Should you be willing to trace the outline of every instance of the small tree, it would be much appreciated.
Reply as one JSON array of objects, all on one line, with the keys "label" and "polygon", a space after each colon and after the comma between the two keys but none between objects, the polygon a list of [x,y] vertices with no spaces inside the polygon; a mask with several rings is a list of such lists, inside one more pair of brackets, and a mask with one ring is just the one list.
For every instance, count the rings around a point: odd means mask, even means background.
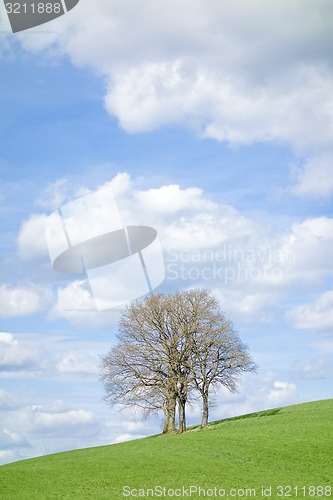
[{"label": "small tree", "polygon": [[224,319],[223,315],[220,315],[216,322],[215,326],[212,325],[199,335],[193,335],[190,341],[193,355],[190,370],[192,379],[196,388],[200,393],[202,400],[202,413],[201,428],[208,426],[209,406],[209,397],[211,390],[213,390],[219,385],[226,387],[232,392],[237,392],[237,384],[239,377],[242,372],[256,372],[256,366],[249,355],[247,346],[240,340],[231,323]]},{"label": "small tree", "polygon": [[209,393],[218,385],[223,385],[234,393],[241,372],[255,371],[256,367],[248,353],[247,346],[241,342],[231,323],[220,310],[218,302],[207,290],[191,290],[168,295],[150,295],[143,300],[134,302],[124,310],[120,323],[118,342],[107,355],[102,357],[102,377],[106,392],[106,400],[111,404],[120,403],[124,406],[139,406],[146,415],[160,410],[164,412],[163,432],[170,433],[176,430],[175,415],[177,404],[179,416],[179,432],[186,431],[186,405],[190,395],[197,389],[202,399],[203,408],[201,427],[207,426],[209,413]]},{"label": "small tree", "polygon": [[219,385],[225,386],[232,392],[236,392],[238,379],[242,372],[255,372],[257,367],[249,355],[247,346],[241,341],[230,320],[227,320],[216,298],[205,290],[190,290],[187,299],[191,306],[192,316],[192,326],[188,331],[187,340],[191,355],[189,365],[190,377],[195,387],[201,395],[202,401],[202,415],[201,428],[206,427],[208,423],[209,409],[209,393]]}]

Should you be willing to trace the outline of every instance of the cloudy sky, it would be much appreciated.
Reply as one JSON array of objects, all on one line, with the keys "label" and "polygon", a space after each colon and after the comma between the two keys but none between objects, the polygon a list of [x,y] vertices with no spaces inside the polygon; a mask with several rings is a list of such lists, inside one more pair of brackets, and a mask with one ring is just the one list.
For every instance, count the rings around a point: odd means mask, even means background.
[{"label": "cloudy sky", "polygon": [[[99,355],[107,353],[115,340],[120,310],[93,312],[85,275],[64,274],[52,268],[45,236],[45,221],[53,210],[90,193],[100,196],[111,189],[121,209],[124,224],[147,225],[157,229],[163,252],[166,278],[155,291],[166,292],[201,286],[214,292],[259,366],[258,374],[242,378],[237,395],[219,391],[211,418],[220,418],[282,405],[332,397],[333,315],[333,220],[332,207],[333,185],[333,5],[331,0],[207,0],[82,0],[70,13],[42,26],[11,36],[3,6],[0,15],[0,206],[1,228],[0,251],[0,463],[64,450],[111,443],[160,432],[161,418],[143,422],[138,413],[121,413],[105,405],[99,377]],[[193,406],[189,423],[198,422],[200,409]]]}]

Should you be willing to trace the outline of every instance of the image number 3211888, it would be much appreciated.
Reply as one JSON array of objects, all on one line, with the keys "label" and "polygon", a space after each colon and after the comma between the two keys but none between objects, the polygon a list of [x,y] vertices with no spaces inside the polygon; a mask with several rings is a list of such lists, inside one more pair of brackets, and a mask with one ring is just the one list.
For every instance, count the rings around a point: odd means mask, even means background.
[{"label": "image number 3211888", "polygon": [[48,0],[24,1],[26,0],[13,1],[3,0],[13,34],[15,33],[29,29],[51,21],[65,14],[76,6],[79,2],[79,0]]}]

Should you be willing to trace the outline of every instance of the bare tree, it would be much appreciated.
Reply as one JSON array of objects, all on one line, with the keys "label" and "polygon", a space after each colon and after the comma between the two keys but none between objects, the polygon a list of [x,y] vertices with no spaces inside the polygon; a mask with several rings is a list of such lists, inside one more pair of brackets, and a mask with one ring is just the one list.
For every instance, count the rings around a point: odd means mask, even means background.
[{"label": "bare tree", "polygon": [[188,309],[191,313],[190,320],[186,331],[188,350],[191,354],[188,362],[190,375],[190,379],[201,396],[203,405],[201,427],[206,427],[208,423],[209,409],[209,393],[219,385],[225,386],[232,392],[236,392],[238,379],[242,372],[255,372],[257,367],[249,355],[247,346],[240,339],[231,321],[227,319],[222,311],[216,298],[206,290],[197,289],[185,292],[185,300],[188,304]]},{"label": "bare tree", "polygon": [[[247,346],[241,341],[238,335],[235,331],[231,322],[225,319],[223,314],[216,310],[215,312],[211,310],[211,306],[208,306],[207,315],[213,321],[207,321],[203,329],[199,328],[189,339],[192,355],[190,368],[191,378],[202,399],[202,413],[201,428],[208,426],[209,408],[209,397],[211,392],[219,385],[227,388],[232,392],[237,392],[237,383],[242,372],[256,372],[256,365],[249,355]],[[201,314],[201,319],[204,315],[205,314]]]},{"label": "bare tree", "polygon": [[147,358],[147,350],[145,353],[135,345],[129,342],[121,341],[111,349],[109,353],[102,357],[102,379],[104,383],[106,395],[105,400],[111,405],[121,404],[123,408],[129,407],[131,408],[136,407],[141,409],[146,417],[164,408],[164,400],[162,394],[161,379],[161,375],[157,366],[154,362],[148,363]]},{"label": "bare tree", "polygon": [[195,390],[199,392],[202,399],[203,408],[201,424],[204,428],[208,424],[209,406],[209,393],[218,385],[222,385],[235,392],[239,375],[245,371],[255,371],[256,367],[248,353],[246,345],[241,342],[230,321],[226,320],[215,297],[204,290],[190,290],[167,295],[150,295],[141,302],[136,301],[125,309],[121,318],[118,337],[119,341],[106,356],[102,357],[102,377],[106,392],[106,400],[111,404],[120,403],[124,406],[138,406],[146,415],[160,410],[164,411],[164,433],[176,432],[175,412],[178,405],[179,423],[179,432],[186,431],[186,403]]},{"label": "bare tree", "polygon": [[119,343],[111,349],[110,353],[102,358],[102,378],[106,391],[106,400],[110,403],[120,402],[126,406],[135,404],[143,409],[146,415],[161,408],[164,412],[164,432],[170,433],[176,431],[175,414],[179,392],[178,381],[179,360],[177,333],[172,331],[168,322],[169,297],[164,295],[151,295],[142,302],[137,301],[126,308],[122,315],[118,337]]}]

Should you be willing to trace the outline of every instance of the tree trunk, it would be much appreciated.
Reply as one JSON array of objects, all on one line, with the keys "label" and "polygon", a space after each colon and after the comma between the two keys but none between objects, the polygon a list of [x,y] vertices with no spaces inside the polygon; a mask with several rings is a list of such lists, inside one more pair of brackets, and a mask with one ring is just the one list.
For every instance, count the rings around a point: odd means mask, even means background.
[{"label": "tree trunk", "polygon": [[168,430],[168,414],[166,406],[164,408],[164,415],[163,430],[163,434],[166,434]]},{"label": "tree trunk", "polygon": [[176,431],[175,417],[176,405],[176,398],[174,395],[173,397],[169,397],[167,401],[166,400],[166,405],[164,413],[164,420],[163,433],[172,433]]},{"label": "tree trunk", "polygon": [[179,433],[185,432],[186,430],[186,400],[182,398],[179,398],[178,400],[179,420]]},{"label": "tree trunk", "polygon": [[209,409],[208,397],[208,393],[204,392],[202,394],[202,400],[203,404],[202,415],[201,428],[203,428],[207,427],[208,423]]}]

